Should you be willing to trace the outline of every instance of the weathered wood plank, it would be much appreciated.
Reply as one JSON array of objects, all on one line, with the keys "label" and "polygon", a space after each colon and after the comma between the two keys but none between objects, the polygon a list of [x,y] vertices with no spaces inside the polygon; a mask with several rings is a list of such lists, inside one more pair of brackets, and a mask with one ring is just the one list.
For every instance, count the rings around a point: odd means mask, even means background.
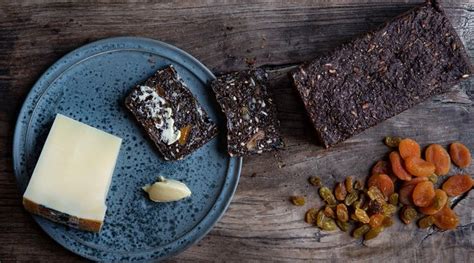
[{"label": "weathered wood plank", "polygon": [[[474,138],[469,131],[474,129],[473,99],[474,95],[474,81],[466,82],[451,92],[421,104],[329,150],[324,150],[316,145],[312,129],[299,102],[286,77],[287,67],[328,51],[354,36],[371,29],[422,1],[351,1],[347,0],[327,1],[246,1],[171,1],[160,3],[120,3],[108,1],[89,3],[43,1],[4,2],[0,4],[0,258],[2,262],[15,261],[82,261],[78,257],[62,248],[43,233],[21,206],[20,196],[16,189],[11,162],[11,145],[15,119],[21,103],[34,82],[47,67],[66,53],[86,43],[109,36],[134,35],[155,38],[175,45],[189,52],[217,73],[245,68],[247,60],[255,60],[257,64],[276,68],[271,75],[284,137],[287,147],[276,156],[271,153],[256,157],[246,158],[241,180],[235,197],[227,213],[206,238],[171,261],[326,261],[345,260],[376,261],[446,261],[469,262],[474,253],[473,220],[471,211],[474,205],[471,194],[457,205],[456,209],[462,216],[460,230],[440,233],[431,233],[398,223],[385,234],[372,242],[363,244],[341,233],[327,234],[305,224],[302,220],[306,208],[320,204],[315,191],[305,182],[309,175],[319,175],[330,185],[348,175],[364,177],[375,160],[384,156],[387,150],[380,141],[387,133],[413,137],[423,144],[438,142],[444,145],[453,140],[461,140],[474,150]],[[474,58],[474,4],[468,0],[446,2],[447,13]],[[298,193],[307,194],[310,201],[306,207],[296,208],[289,204],[287,196]]]}]

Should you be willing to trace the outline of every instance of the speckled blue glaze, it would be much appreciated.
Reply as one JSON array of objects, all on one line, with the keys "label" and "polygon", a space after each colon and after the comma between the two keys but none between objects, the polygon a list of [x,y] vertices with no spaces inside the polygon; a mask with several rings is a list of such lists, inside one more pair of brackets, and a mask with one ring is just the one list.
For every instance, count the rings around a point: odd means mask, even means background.
[{"label": "speckled blue glaze", "polygon": [[[242,159],[228,157],[223,146],[223,133],[182,161],[170,162],[164,161],[146,137],[141,128],[124,108],[123,101],[126,95],[133,86],[149,77],[159,68],[172,64],[213,120],[222,128],[224,121],[218,116],[218,109],[213,101],[207,83],[215,77],[205,66],[186,53],[170,45],[150,39],[130,37],[119,37],[98,41],[84,46],[68,54],[48,69],[33,87],[20,112],[15,130],[13,151],[14,169],[20,190],[24,192],[56,113],[60,113],[123,138],[122,145],[107,199],[108,208],[103,228],[99,234],[80,231],[34,216],[39,225],[55,240],[69,250],[90,259],[100,261],[146,261],[162,259],[178,253],[202,238],[218,220],[227,207],[238,183]],[[158,175],[182,181],[192,189],[192,196],[184,201],[169,203],[153,203],[139,187],[155,181]]]}]

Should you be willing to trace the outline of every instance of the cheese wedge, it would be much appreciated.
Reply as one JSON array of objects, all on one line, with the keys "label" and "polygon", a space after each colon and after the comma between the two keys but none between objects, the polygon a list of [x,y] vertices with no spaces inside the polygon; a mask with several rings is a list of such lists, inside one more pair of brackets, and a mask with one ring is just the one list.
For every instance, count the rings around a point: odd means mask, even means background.
[{"label": "cheese wedge", "polygon": [[107,207],[105,202],[121,144],[120,138],[64,116],[59,113],[55,119],[26,190],[23,196],[23,206],[30,212],[44,217],[53,221],[65,224],[72,227],[88,231],[99,232],[103,224]]}]

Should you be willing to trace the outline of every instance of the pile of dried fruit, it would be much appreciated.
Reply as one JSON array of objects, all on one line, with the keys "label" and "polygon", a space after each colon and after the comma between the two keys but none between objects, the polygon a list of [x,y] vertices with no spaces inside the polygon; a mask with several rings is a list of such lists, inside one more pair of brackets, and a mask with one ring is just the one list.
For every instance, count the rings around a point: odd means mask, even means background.
[{"label": "pile of dried fruit", "polygon": [[[459,223],[459,218],[451,208],[449,197],[459,196],[469,191],[472,187],[474,182],[469,175],[459,174],[449,177],[442,185],[441,189],[435,189],[435,185],[438,181],[438,177],[449,174],[451,166],[451,161],[460,168],[467,168],[471,162],[471,155],[467,147],[457,142],[450,144],[449,154],[441,145],[431,144],[425,149],[425,159],[422,159],[420,146],[417,142],[409,138],[403,139],[396,137],[385,137],[385,145],[395,149],[389,155],[389,162],[382,160],[378,161],[373,167],[366,186],[360,181],[353,182],[353,178],[349,176],[344,181],[336,184],[333,191],[321,184],[321,180],[317,177],[310,177],[309,182],[313,185],[319,187],[319,194],[326,204],[322,209],[311,208],[306,212],[305,221],[327,231],[339,229],[346,232],[352,229],[352,236],[356,238],[363,237],[367,240],[377,237],[384,229],[391,226],[394,222],[392,217],[399,210],[400,219],[407,225],[418,219],[419,228],[427,228],[434,225],[443,230],[456,228]],[[291,200],[294,204],[300,206],[306,204],[303,196],[293,196]]]}]

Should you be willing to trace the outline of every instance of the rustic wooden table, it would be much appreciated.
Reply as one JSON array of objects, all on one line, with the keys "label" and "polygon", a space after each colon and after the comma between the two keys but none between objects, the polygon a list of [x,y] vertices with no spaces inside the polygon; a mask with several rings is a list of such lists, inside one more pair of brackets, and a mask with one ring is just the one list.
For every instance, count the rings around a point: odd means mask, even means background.
[{"label": "rustic wooden table", "polygon": [[[252,62],[270,69],[282,130],[287,147],[279,153],[245,158],[241,180],[236,194],[226,214],[204,239],[170,261],[292,261],[308,260],[336,261],[349,260],[362,261],[471,262],[474,255],[474,205],[472,193],[458,203],[455,209],[461,217],[461,226],[455,231],[444,232],[419,230],[413,225],[405,226],[399,222],[375,240],[365,243],[352,239],[345,233],[324,233],[304,223],[303,216],[308,207],[321,205],[315,190],[306,183],[308,176],[319,175],[329,186],[348,175],[364,178],[375,160],[383,157],[387,151],[381,141],[384,136],[390,134],[413,137],[423,144],[437,142],[445,145],[452,140],[461,140],[474,150],[474,80],[465,82],[448,93],[425,102],[329,150],[324,150],[316,145],[312,129],[286,77],[286,73],[293,65],[326,52],[343,42],[372,28],[423,1],[338,0],[334,1],[245,1],[164,1],[160,3],[133,3],[105,1],[81,3],[42,0],[38,1],[1,1],[0,6],[0,261],[45,261],[52,262],[81,261],[82,259],[59,246],[36,225],[29,214],[23,210],[12,169],[12,136],[18,111],[26,95],[38,77],[54,62],[68,52],[86,43],[107,37],[128,35],[149,37],[167,42],[185,50],[196,57],[216,73],[242,69]],[[474,58],[474,3],[470,0],[446,2],[443,6],[468,49],[470,56]],[[309,202],[305,207],[296,208],[287,201],[291,194],[307,194]],[[472,175],[474,167],[468,170]]]}]

